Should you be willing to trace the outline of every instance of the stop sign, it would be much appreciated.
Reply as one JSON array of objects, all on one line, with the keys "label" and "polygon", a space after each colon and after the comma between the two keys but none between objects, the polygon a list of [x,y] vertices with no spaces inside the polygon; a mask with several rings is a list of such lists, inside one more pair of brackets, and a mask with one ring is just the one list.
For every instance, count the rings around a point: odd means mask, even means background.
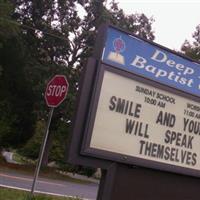
[{"label": "stop sign", "polygon": [[61,104],[64,100],[67,94],[69,85],[67,80],[65,76],[63,75],[56,75],[48,82],[45,93],[45,98],[46,102],[49,107],[56,107]]}]

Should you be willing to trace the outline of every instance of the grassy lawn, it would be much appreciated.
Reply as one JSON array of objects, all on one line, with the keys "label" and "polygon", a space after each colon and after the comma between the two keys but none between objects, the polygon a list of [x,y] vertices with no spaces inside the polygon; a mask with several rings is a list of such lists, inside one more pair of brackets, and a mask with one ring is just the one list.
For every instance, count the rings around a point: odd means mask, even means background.
[{"label": "grassy lawn", "polygon": [[29,192],[21,191],[20,190],[8,189],[0,187],[0,200],[81,200],[78,198],[62,197],[58,197],[46,195],[34,195],[34,198],[32,198],[29,196],[30,194]]}]

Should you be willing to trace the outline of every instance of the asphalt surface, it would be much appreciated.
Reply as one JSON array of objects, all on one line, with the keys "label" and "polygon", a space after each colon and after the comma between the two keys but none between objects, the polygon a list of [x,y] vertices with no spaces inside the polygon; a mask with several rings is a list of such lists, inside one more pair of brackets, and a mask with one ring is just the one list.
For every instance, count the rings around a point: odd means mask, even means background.
[{"label": "asphalt surface", "polygon": [[[81,184],[64,181],[56,180],[52,180],[44,178],[39,178],[37,182],[35,192],[40,193],[51,194],[59,196],[63,196],[78,197],[83,199],[94,200],[96,199],[98,190],[98,184],[96,183],[87,183]],[[0,172],[0,185],[1,187],[5,187],[17,189],[21,189],[29,191],[31,190],[32,183],[34,178],[30,176],[26,176],[18,174],[5,172],[5,173]]]}]

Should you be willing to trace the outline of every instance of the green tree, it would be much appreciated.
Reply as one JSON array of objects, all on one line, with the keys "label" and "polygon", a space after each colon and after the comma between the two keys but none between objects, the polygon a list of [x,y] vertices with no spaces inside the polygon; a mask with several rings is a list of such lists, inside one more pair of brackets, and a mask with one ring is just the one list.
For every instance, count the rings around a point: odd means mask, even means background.
[{"label": "green tree", "polygon": [[181,49],[182,52],[189,57],[195,60],[200,61],[200,26],[199,24],[196,28],[196,29],[193,34],[193,40],[194,38],[193,42],[190,42],[187,40],[186,39],[182,46]]},{"label": "green tree", "polygon": [[[10,24],[10,21],[9,21],[11,18],[10,13],[14,12],[13,11],[13,7],[12,4],[8,1],[0,0],[0,49],[4,48],[3,47],[3,43],[5,43],[9,38],[17,35],[19,31],[18,26],[14,25],[15,24]],[[0,76],[2,75],[3,67],[4,66],[0,65]]]},{"label": "green tree", "polygon": [[1,1],[0,2],[0,64],[1,68],[0,85],[0,109],[1,113],[0,118],[0,143],[1,147],[6,146],[19,146],[25,142],[28,138],[32,136],[32,122],[33,118],[32,111],[32,102],[33,98],[30,85],[25,76],[24,71],[24,66],[26,58],[25,55],[26,50],[24,47],[23,42],[19,34],[20,31],[18,25],[15,23],[10,23],[11,19],[11,16],[14,11],[14,7],[7,1]]},{"label": "green tree", "polygon": [[[78,84],[80,75],[83,67],[88,57],[92,55],[96,35],[99,25],[105,22],[109,22],[131,32],[139,35],[144,38],[154,40],[154,34],[151,27],[153,19],[149,19],[143,14],[139,14],[125,15],[122,9],[113,0],[108,7],[105,6],[106,2],[97,0],[48,0],[44,1],[38,0],[14,0],[14,11],[11,18],[12,22],[17,22],[20,28],[20,38],[22,41],[23,47],[18,54],[23,55],[19,60],[20,66],[24,68],[19,71],[17,77],[25,77],[27,82],[26,87],[31,86],[31,90],[24,89],[24,91],[29,91],[26,96],[32,98],[28,102],[32,104],[26,107],[32,108],[27,112],[29,113],[33,110],[37,118],[34,137],[36,137],[38,130],[38,123],[42,120],[47,120],[48,111],[44,101],[44,92],[47,81],[55,74],[63,74],[67,76],[70,86],[66,102],[56,109],[50,133],[50,138],[47,146],[57,146],[52,149],[50,155],[59,155],[65,145],[62,141],[67,140],[69,127],[70,128],[72,116],[74,112],[74,104],[79,86]],[[33,138],[31,138],[25,147],[26,150],[32,147]],[[13,116],[14,120],[19,120],[19,115]],[[82,10],[83,15],[80,17],[79,11]],[[16,105],[11,102],[11,107]],[[13,65],[9,68],[13,70]],[[55,148],[57,153],[53,153]],[[21,102],[26,101],[24,98]],[[46,155],[48,158],[48,150]],[[20,86],[16,85],[17,89]]]}]

